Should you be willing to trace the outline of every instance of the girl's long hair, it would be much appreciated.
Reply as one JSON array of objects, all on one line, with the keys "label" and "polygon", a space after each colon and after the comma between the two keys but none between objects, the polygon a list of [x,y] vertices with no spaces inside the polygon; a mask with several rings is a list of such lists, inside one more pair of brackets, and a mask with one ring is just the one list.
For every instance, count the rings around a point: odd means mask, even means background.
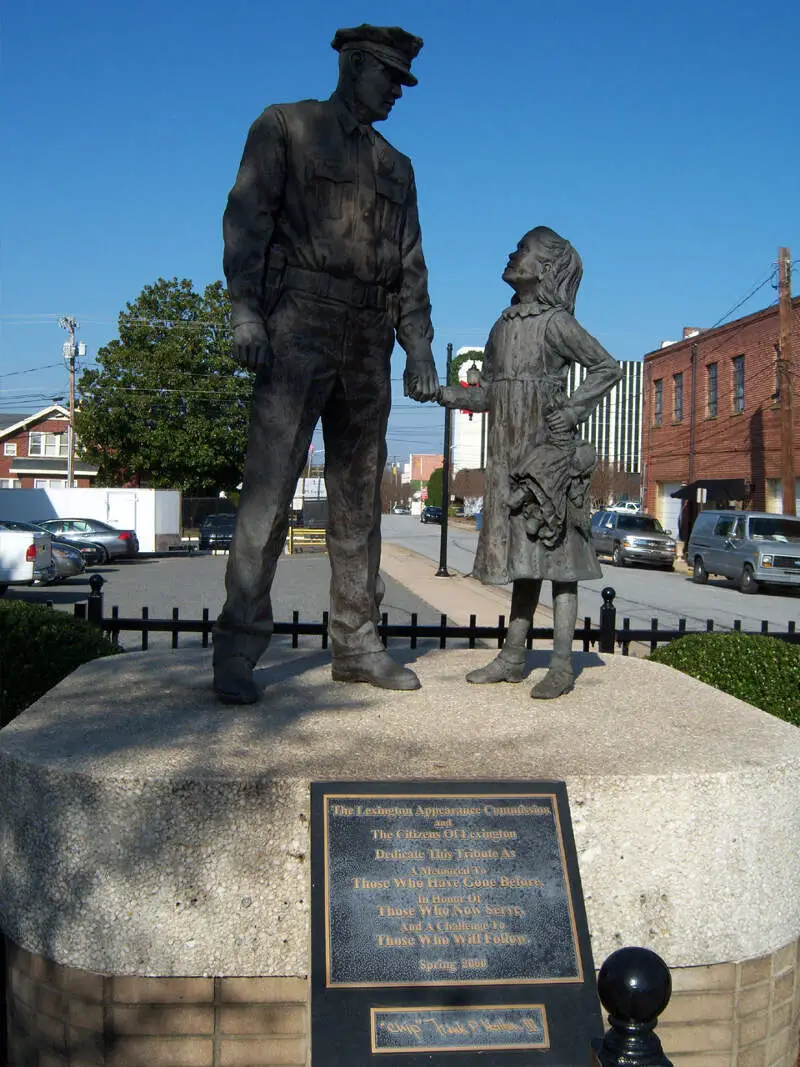
[{"label": "girl's long hair", "polygon": [[553,307],[564,307],[570,314],[574,313],[576,298],[583,271],[582,261],[574,247],[566,240],[548,227],[540,226],[529,232],[525,237],[535,237],[545,252],[546,260],[552,269],[542,277],[538,296],[543,302]]}]

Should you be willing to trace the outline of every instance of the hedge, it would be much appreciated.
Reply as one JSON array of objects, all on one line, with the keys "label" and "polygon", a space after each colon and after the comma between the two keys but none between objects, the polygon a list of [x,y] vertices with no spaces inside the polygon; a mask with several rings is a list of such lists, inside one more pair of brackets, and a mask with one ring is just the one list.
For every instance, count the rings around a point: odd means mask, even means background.
[{"label": "hedge", "polygon": [[93,659],[119,651],[91,624],[50,608],[21,601],[0,602],[0,727],[4,726],[79,666]]},{"label": "hedge", "polygon": [[800,727],[800,646],[762,635],[750,635],[733,632],[694,634],[680,638],[655,651],[649,658],[654,661],[666,664]]}]

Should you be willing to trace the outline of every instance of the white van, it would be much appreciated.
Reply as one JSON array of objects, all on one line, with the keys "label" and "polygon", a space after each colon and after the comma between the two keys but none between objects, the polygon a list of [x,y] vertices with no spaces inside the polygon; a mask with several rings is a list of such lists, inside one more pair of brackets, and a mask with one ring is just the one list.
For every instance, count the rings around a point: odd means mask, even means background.
[{"label": "white van", "polygon": [[800,518],[778,514],[729,510],[706,510],[699,515],[692,530],[688,545],[688,559],[693,568],[693,581],[705,584],[710,573],[733,579],[743,593],[756,593],[762,583],[800,586]]}]

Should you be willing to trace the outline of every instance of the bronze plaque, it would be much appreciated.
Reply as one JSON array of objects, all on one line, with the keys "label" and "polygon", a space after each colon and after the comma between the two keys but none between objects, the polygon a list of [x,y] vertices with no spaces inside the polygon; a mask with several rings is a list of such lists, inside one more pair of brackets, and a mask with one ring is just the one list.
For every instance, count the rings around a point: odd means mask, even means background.
[{"label": "bronze plaque", "polygon": [[[562,1045],[581,1047],[575,1063],[587,1063],[590,1038],[602,1033],[565,788],[561,782],[497,783],[313,783],[312,790],[312,999],[314,1063],[357,1065],[403,1053],[403,1063],[437,1064],[436,1052],[447,1053],[447,1063],[466,1063],[479,1051],[481,1064],[518,1063],[523,1050],[545,1064],[568,1064]],[[347,1050],[340,1060],[329,1056],[342,1042]]]}]

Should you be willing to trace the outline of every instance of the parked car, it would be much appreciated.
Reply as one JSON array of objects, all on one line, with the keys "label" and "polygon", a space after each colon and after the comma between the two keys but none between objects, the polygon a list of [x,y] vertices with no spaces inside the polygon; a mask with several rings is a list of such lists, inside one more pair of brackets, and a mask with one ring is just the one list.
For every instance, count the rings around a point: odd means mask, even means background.
[{"label": "parked car", "polygon": [[82,557],[85,567],[92,567],[101,564],[105,561],[105,553],[103,548],[99,545],[88,541],[78,540],[71,540],[67,541],[60,538],[55,538],[54,542],[69,547],[78,551]]},{"label": "parked car", "polygon": [[761,584],[782,584],[800,587],[800,518],[770,513],[708,510],[699,514],[690,535],[687,553],[693,569],[693,581],[705,584],[710,573],[733,579],[743,593],[756,593]]},{"label": "parked car", "polygon": [[598,555],[610,555],[615,566],[623,566],[633,562],[655,565],[670,570],[674,567],[677,544],[670,531],[664,531],[658,519],[647,515],[609,509],[601,513],[601,518],[591,527],[591,541]]},{"label": "parked car", "polygon": [[139,544],[135,530],[119,530],[100,520],[88,519],[59,518],[45,520],[35,523],[61,540],[69,542],[89,541],[103,551],[102,563],[107,563],[110,559],[132,557],[138,554]]},{"label": "parked car", "polygon": [[[36,578],[44,583],[55,580],[61,580],[78,575],[84,571],[86,565],[81,552],[77,546],[54,538],[49,532],[34,524],[13,520],[0,520],[0,528],[19,531],[33,535],[40,534],[46,535],[50,539],[52,551],[52,559],[55,566],[55,573],[53,577]],[[88,546],[92,552],[96,554],[95,546]]]},{"label": "parked car", "polygon": [[208,516],[201,524],[199,528],[199,550],[206,550],[219,549],[228,550],[232,543],[236,520],[236,514],[227,513]]},{"label": "parked car", "polygon": [[441,507],[435,506],[425,506],[421,513],[421,523],[437,523],[441,524],[443,515]]},{"label": "parked car", "polygon": [[621,511],[638,513],[641,509],[639,502],[629,501],[624,502],[616,503],[608,506],[607,510],[614,511]]},{"label": "parked car", "polygon": [[103,562],[104,556],[103,550],[97,545],[87,541],[73,540],[67,541],[57,537],[38,524],[23,522],[16,520],[0,520],[0,525],[10,529],[17,529],[29,532],[47,533],[52,539],[54,549],[59,546],[70,549],[70,551],[78,551],[85,567],[91,567]]},{"label": "parked car", "polygon": [[64,542],[52,541],[52,554],[56,569],[56,581],[62,581],[67,578],[76,576],[84,572],[85,564],[82,555],[78,549]]}]

